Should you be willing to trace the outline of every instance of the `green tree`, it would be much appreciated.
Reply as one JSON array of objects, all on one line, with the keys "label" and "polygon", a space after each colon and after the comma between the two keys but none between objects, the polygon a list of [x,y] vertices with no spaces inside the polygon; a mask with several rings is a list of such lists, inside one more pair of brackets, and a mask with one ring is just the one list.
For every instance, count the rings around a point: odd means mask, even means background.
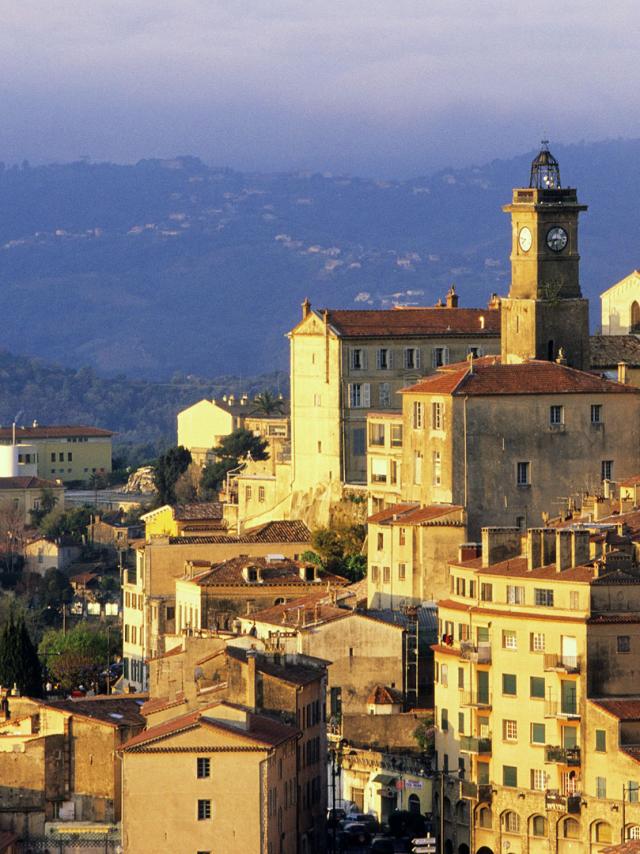
[{"label": "green tree", "polygon": [[44,487],[41,492],[38,506],[29,511],[31,518],[32,525],[39,528],[42,521],[55,507],[57,500],[50,487]]},{"label": "green tree", "polygon": [[209,493],[218,491],[224,483],[227,473],[238,467],[247,460],[259,461],[268,459],[267,441],[248,430],[240,428],[223,438],[217,446],[212,449],[216,457],[216,461],[204,467],[201,478],[201,487]]},{"label": "green tree", "polygon": [[177,446],[169,449],[159,457],[155,467],[154,476],[155,485],[158,492],[158,504],[161,506],[165,504],[174,504],[176,500],[175,489],[177,480],[188,468],[192,461],[190,451],[182,446]]},{"label": "green tree", "polygon": [[42,670],[35,647],[32,642],[23,617],[16,619],[11,615],[5,624],[0,635],[0,684],[11,687],[15,684],[23,695],[34,697],[40,697],[42,693]]},{"label": "green tree", "polygon": [[39,647],[40,656],[46,655],[48,670],[54,681],[59,683],[66,692],[82,685],[86,687],[98,682],[99,675],[106,668],[108,657],[111,661],[120,647],[120,641],[113,632],[109,638],[106,631],[94,628],[83,621],[66,633],[58,630],[50,630],[45,633]]},{"label": "green tree", "polygon": [[362,554],[362,550],[366,534],[366,526],[358,524],[330,527],[323,527],[313,530],[311,537],[311,543],[313,551],[305,553],[305,559],[313,559],[328,571],[345,577],[352,581],[359,581],[366,573],[366,557]]},{"label": "green tree", "polygon": [[47,539],[56,540],[65,536],[70,537],[77,541],[82,541],[86,535],[88,526],[91,520],[91,510],[87,507],[77,507],[65,511],[60,508],[55,508],[41,520],[39,530]]},{"label": "green tree", "polygon": [[283,413],[284,406],[284,402],[282,398],[278,397],[267,390],[260,393],[254,398],[253,403],[252,415],[267,416],[267,417]]},{"label": "green tree", "polygon": [[73,597],[73,590],[66,575],[56,568],[51,567],[45,572],[41,594],[44,608],[51,607],[55,609],[59,608],[61,605],[70,603]]}]

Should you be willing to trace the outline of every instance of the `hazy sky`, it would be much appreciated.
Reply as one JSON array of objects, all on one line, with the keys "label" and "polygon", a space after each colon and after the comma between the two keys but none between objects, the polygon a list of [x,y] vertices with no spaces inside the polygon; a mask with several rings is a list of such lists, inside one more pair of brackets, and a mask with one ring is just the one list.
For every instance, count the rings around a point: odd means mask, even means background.
[{"label": "hazy sky", "polygon": [[640,136],[640,64],[637,59],[640,15],[638,0],[537,0],[533,3],[507,0],[212,0],[0,0],[0,89],[3,109],[0,118],[0,159],[42,161],[74,159],[81,156],[122,161],[192,152],[212,164],[248,169],[307,169],[403,176],[427,172],[437,167],[483,161],[535,148],[543,132],[556,142]]}]

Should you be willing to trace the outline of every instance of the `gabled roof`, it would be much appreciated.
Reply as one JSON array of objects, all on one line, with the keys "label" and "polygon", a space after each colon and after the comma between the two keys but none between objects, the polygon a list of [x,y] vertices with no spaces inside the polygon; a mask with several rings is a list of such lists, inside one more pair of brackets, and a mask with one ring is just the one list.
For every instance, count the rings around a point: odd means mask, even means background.
[{"label": "gabled roof", "polygon": [[301,520],[275,520],[247,530],[240,537],[226,534],[180,537],[169,537],[170,544],[216,544],[247,543],[274,543],[309,544],[311,535],[309,529]]},{"label": "gabled roof", "polygon": [[616,368],[619,362],[624,362],[631,367],[640,367],[640,338],[634,335],[595,335],[590,337],[590,346],[591,356],[590,361],[592,369],[611,369]]},{"label": "gabled roof", "polygon": [[442,519],[453,513],[460,513],[464,508],[458,505],[438,504],[420,506],[415,504],[396,504],[369,517],[367,522],[377,524],[389,524],[398,526],[424,525],[437,519]]},{"label": "gabled roof", "polygon": [[[100,437],[107,438],[115,435],[112,431],[91,426],[79,425],[63,425],[49,426],[41,425],[28,427],[21,426],[16,428],[16,441],[20,442],[26,439],[50,439],[76,437],[96,438]],[[0,441],[6,439],[12,439],[13,433],[13,427],[0,428]]]},{"label": "gabled roof", "polygon": [[[300,577],[300,569],[307,566],[307,564],[289,559],[279,560],[269,560],[264,557],[243,556],[234,558],[212,565],[210,570],[204,572],[190,580],[202,587],[212,587],[230,585],[241,585],[256,588],[272,585],[293,585],[305,588],[329,584],[344,586],[348,584],[348,580],[318,568],[318,581],[308,581]],[[254,567],[260,570],[260,580],[254,582],[246,581],[243,572],[248,567]]]},{"label": "gabled roof", "polygon": [[[383,337],[396,338],[400,337],[413,338],[429,336],[441,336],[471,335],[497,339],[500,333],[500,310],[494,309],[432,307],[403,308],[381,310],[327,310],[327,322],[337,336],[350,338]],[[323,322],[324,310],[314,310],[314,314]]]},{"label": "gabled roof", "polygon": [[66,713],[91,719],[114,727],[131,726],[144,726],[146,721],[141,710],[148,698],[146,694],[130,695],[100,695],[93,697],[85,697],[73,699],[43,701],[41,705]]},{"label": "gabled roof", "polygon": [[592,699],[591,702],[595,705],[606,711],[614,717],[621,721],[640,721],[640,699],[634,698],[618,698],[608,699]]},{"label": "gabled roof", "polygon": [[61,485],[53,481],[41,479],[42,478],[27,476],[15,476],[13,477],[0,477],[0,490],[17,489],[52,489],[61,488]]},{"label": "gabled roof", "polygon": [[377,683],[374,687],[367,698],[366,703],[368,704],[383,705],[395,705],[404,703],[401,693],[394,689]]},{"label": "gabled roof", "polygon": [[587,566],[578,566],[568,568],[558,573],[555,563],[533,569],[528,571],[528,559],[524,556],[517,556],[497,563],[487,567],[482,567],[482,556],[462,562],[456,560],[450,561],[450,565],[462,568],[472,568],[482,575],[490,575],[539,579],[545,579],[564,582],[590,583],[595,576],[595,568]]},{"label": "gabled roof", "polygon": [[223,505],[219,502],[198,502],[180,505],[176,505],[173,509],[173,517],[178,521],[194,521],[205,520],[220,521],[223,517]]},{"label": "gabled roof", "polygon": [[412,386],[401,390],[401,393],[450,394],[457,396],[485,396],[541,394],[578,394],[582,393],[601,394],[640,394],[639,388],[607,380],[595,374],[582,371],[552,362],[532,360],[516,364],[502,364],[500,357],[486,357],[474,361],[473,370],[467,363],[449,367],[425,378]]}]

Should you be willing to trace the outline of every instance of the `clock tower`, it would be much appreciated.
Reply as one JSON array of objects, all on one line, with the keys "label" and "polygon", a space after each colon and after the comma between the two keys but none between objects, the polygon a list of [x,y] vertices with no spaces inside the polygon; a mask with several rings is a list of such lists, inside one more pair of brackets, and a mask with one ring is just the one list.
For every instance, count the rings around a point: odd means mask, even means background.
[{"label": "clock tower", "polygon": [[502,209],[511,214],[512,234],[511,268],[512,276],[509,297],[501,301],[502,363],[515,363],[530,359],[554,360],[563,358],[569,366],[585,370],[590,367],[588,301],[582,297],[579,280],[578,215],[588,208],[578,202],[576,189],[561,187],[559,164],[543,141],[543,147],[532,163],[529,188],[514,189],[511,203]]}]

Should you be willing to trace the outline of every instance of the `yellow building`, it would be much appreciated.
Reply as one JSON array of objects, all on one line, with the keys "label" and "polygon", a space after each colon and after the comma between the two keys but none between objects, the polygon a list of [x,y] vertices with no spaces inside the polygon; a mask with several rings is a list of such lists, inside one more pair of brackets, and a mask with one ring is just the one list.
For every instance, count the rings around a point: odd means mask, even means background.
[{"label": "yellow building", "polygon": [[456,505],[437,504],[422,506],[417,504],[399,503],[373,514],[368,520],[368,570],[367,577],[369,607],[398,609],[403,606],[437,600],[447,593],[449,588],[448,561],[467,540],[464,508]]},{"label": "yellow building", "polygon": [[260,413],[255,401],[249,399],[247,394],[237,398],[233,395],[225,396],[221,399],[208,400],[204,399],[177,414],[177,434],[178,444],[188,449],[194,462],[203,465],[213,460],[212,448],[218,445],[221,439],[238,429],[246,429],[266,439],[269,444],[270,464],[265,460],[265,465],[273,473],[276,461],[288,454],[289,432],[288,404],[280,396],[281,409],[268,416]]},{"label": "yellow building", "polygon": [[145,539],[149,541],[157,537],[184,537],[226,532],[226,524],[223,519],[223,505],[218,502],[201,502],[192,504],[176,505],[164,505],[148,512],[141,516],[139,520],[145,524]]},{"label": "yellow building", "polygon": [[[32,427],[18,426],[15,431],[15,441],[33,446],[37,455],[37,475],[41,478],[51,480],[60,480],[64,483],[76,482],[88,484],[93,475],[106,475],[112,471],[112,431],[83,425],[57,426],[40,426],[35,421]],[[14,428],[0,428],[0,445],[14,445]],[[32,460],[20,460],[21,465],[29,466]]]},{"label": "yellow building", "polygon": [[367,489],[370,515],[400,502],[402,493],[402,468],[403,422],[402,412],[370,412],[367,417]]},{"label": "yellow building", "polygon": [[600,297],[601,301],[601,330],[603,335],[615,335],[640,334],[640,270],[634,270],[626,277],[603,292]]},{"label": "yellow building", "polygon": [[[590,560],[590,531],[578,527],[561,529],[531,529],[525,535],[516,528],[485,528],[482,532],[482,557],[451,564],[451,595],[439,603],[439,642],[435,647],[435,680],[436,755],[443,778],[441,792],[435,800],[439,832],[444,838],[444,851],[499,852],[508,840],[510,852],[598,852],[640,822],[637,792],[639,776],[632,746],[640,740],[640,730],[629,727],[620,738],[609,735],[607,747],[595,730],[602,728],[600,708],[622,697],[626,703],[635,696],[640,654],[640,575],[617,572],[607,573]],[[466,828],[455,820],[467,800],[471,803],[471,826]],[[623,783],[633,793],[623,805]]]},{"label": "yellow building", "polygon": [[320,488],[340,494],[342,484],[365,484],[367,480],[366,449],[366,417],[370,410],[398,410],[401,406],[396,394],[402,387],[446,363],[463,359],[472,351],[475,355],[498,352],[500,315],[496,301],[487,309],[457,308],[457,295],[451,290],[446,306],[384,310],[313,310],[308,300],[303,303],[303,320],[289,333],[291,364],[292,471],[293,492],[311,495]]}]

